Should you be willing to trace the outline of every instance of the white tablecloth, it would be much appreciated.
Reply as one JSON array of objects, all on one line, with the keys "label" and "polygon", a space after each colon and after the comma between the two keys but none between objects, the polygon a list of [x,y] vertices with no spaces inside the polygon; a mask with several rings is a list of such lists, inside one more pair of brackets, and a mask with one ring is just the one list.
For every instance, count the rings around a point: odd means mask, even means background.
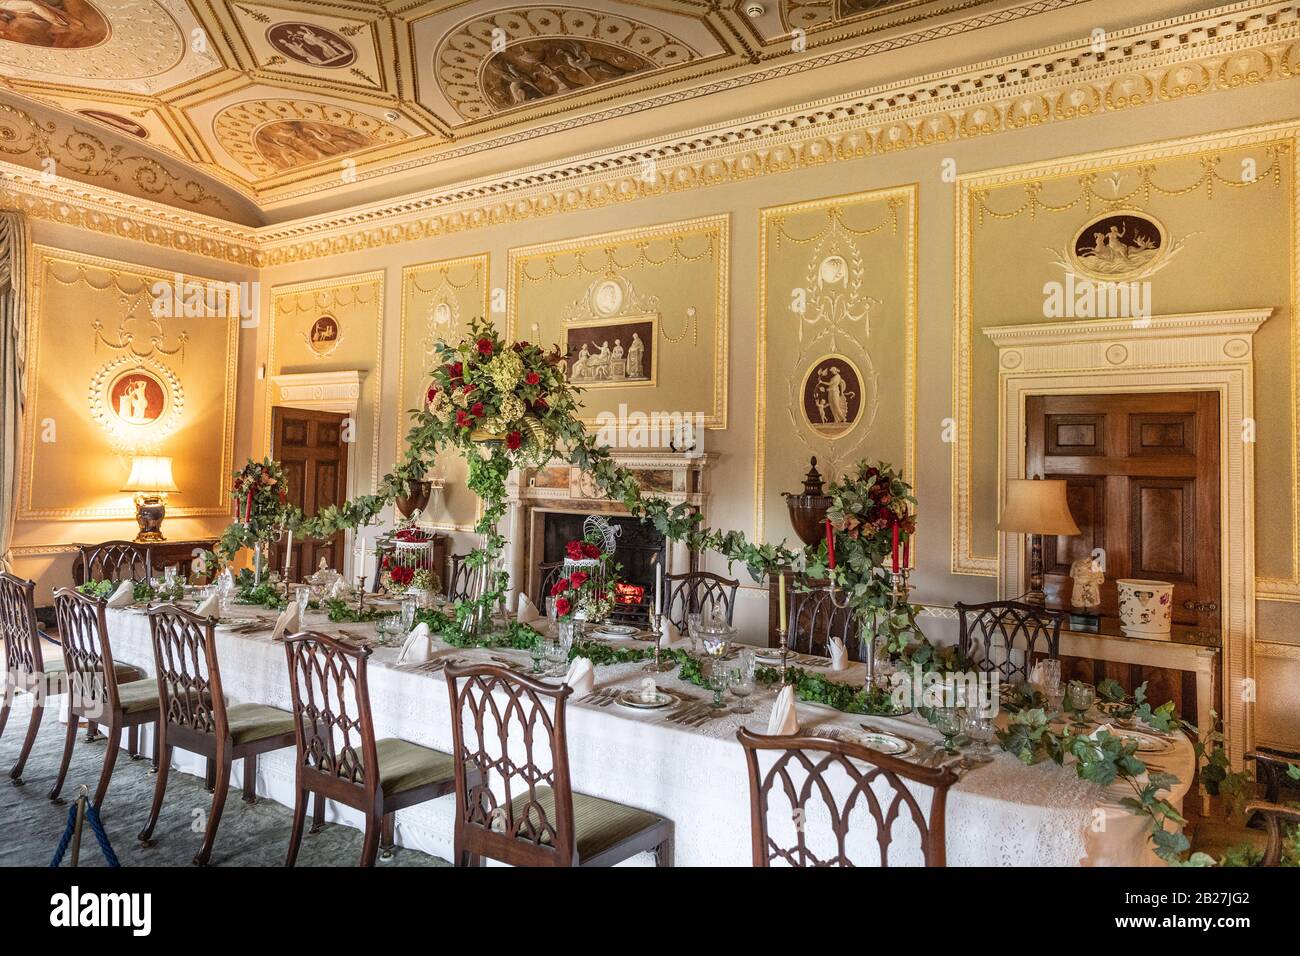
[{"label": "white tablecloth", "polygon": [[[603,709],[571,700],[568,710],[569,757],[574,790],[654,811],[674,822],[678,866],[748,866],[751,859],[748,784],[743,751],[734,734],[741,724],[764,733],[774,693],[756,694],[753,715],[729,714],[692,729],[666,723],[661,715],[631,711],[614,704]],[[1138,865],[1158,863],[1146,837],[1147,822],[1117,804],[1130,788],[1120,785],[1107,789],[1078,779],[1073,768],[1044,764],[1028,767],[1000,751],[992,764],[966,772],[949,793],[947,812],[947,856],[949,865],[1021,866]],[[445,675],[397,668],[398,648],[376,647],[370,659],[369,684],[377,736],[396,736],[445,751],[452,750],[451,721]],[[257,702],[292,710],[284,646],[263,633],[243,636],[219,627],[217,637],[222,683],[231,702]],[[449,796],[397,814],[397,842],[451,860],[454,799]],[[147,616],[136,609],[108,611],[109,632],[115,658],[155,673]],[[294,794],[294,754],[288,749],[259,757],[257,792],[291,807]],[[1190,744],[1180,738],[1173,753],[1147,760],[1149,765],[1175,774],[1181,782],[1170,798],[1179,807],[1192,776],[1194,759]],[[800,702],[800,726],[805,732],[837,727],[856,731],[862,718]],[[634,686],[646,676],[638,663],[597,667],[595,687]],[[870,723],[917,739],[938,737],[920,718],[872,718]],[[440,653],[466,660],[508,656],[527,661],[524,652],[450,648],[438,643]],[[655,675],[657,683],[703,700],[709,695],[700,688],[677,680],[676,671]],[[203,759],[176,749],[172,766],[186,772],[203,773]],[[360,814],[330,803],[326,819],[361,826]],[[323,614],[308,613],[304,629],[334,630]],[[861,665],[833,677],[854,683],[863,679]],[[892,865],[907,860],[906,842],[890,858]],[[242,786],[242,765],[234,764],[232,786]],[[368,632],[366,626],[351,624],[348,632]]]}]

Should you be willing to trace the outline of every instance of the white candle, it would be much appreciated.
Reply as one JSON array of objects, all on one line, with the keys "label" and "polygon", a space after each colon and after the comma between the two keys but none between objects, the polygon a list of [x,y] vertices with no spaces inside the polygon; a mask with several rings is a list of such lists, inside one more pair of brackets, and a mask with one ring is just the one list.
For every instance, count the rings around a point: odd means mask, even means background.
[{"label": "white candle", "polygon": [[293,531],[290,529],[287,536],[285,559],[284,565],[287,571],[291,566],[293,541]]},{"label": "white candle", "polygon": [[663,575],[663,566],[656,561],[655,601],[655,611],[657,615],[662,613],[662,597]]}]

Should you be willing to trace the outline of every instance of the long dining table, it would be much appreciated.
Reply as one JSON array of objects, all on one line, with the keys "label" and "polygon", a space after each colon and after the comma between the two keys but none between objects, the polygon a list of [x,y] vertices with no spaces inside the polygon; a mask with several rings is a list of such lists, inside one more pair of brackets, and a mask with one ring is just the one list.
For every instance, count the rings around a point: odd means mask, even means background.
[{"label": "long dining table", "polygon": [[[734,735],[741,725],[763,734],[777,694],[769,688],[751,696],[752,713],[727,712],[691,726],[670,722],[666,713],[625,708],[600,691],[640,687],[648,675],[667,691],[703,702],[712,694],[679,678],[676,670],[647,675],[641,662],[596,666],[594,695],[570,698],[567,716],[569,761],[574,790],[652,811],[674,821],[676,866],[748,866],[751,861],[749,784],[743,749]],[[1072,766],[1044,762],[1029,767],[994,744],[993,762],[963,771],[948,796],[946,849],[949,866],[1158,865],[1147,836],[1148,823],[1118,802],[1132,790],[1122,782],[1106,787],[1079,778]],[[445,751],[452,750],[452,721],[446,677],[441,671],[399,662],[401,648],[374,643],[367,676],[377,737],[398,737]],[[284,643],[271,640],[271,631],[244,632],[220,625],[215,632],[222,683],[231,702],[255,702],[292,710]],[[853,738],[867,719],[873,727],[918,742],[938,742],[939,734],[916,714],[895,718],[845,714],[822,705],[800,702],[797,708],[801,733]],[[395,819],[397,844],[452,860],[454,798],[448,797],[400,811]],[[155,675],[148,616],[142,608],[109,609],[108,628],[115,658]],[[295,753],[291,747],[258,759],[256,793],[290,807],[294,802]],[[1194,756],[1190,742],[1179,735],[1164,754],[1144,758],[1150,767],[1174,774],[1180,781],[1167,796],[1179,808],[1193,776]],[[467,661],[510,662],[526,673],[532,666],[527,651],[454,647],[435,640],[434,656]],[[370,624],[332,624],[323,613],[308,611],[301,629],[375,641],[378,632]],[[172,767],[201,776],[206,764],[200,757],[175,748]],[[363,817],[346,807],[328,803],[326,821],[360,827]],[[236,605],[231,618],[274,618],[274,611]],[[863,682],[862,664],[832,675],[838,681]],[[242,786],[243,766],[235,763],[231,787]],[[648,647],[648,643],[629,638],[627,646]],[[904,847],[890,863],[907,861]],[[629,862],[652,864],[650,854]],[[141,748],[153,746],[147,735]]]}]

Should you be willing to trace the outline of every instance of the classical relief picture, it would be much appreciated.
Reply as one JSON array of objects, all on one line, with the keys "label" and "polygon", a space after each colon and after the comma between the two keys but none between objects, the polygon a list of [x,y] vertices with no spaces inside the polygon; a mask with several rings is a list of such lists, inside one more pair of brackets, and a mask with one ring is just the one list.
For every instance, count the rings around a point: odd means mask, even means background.
[{"label": "classical relief picture", "polygon": [[312,351],[319,355],[327,355],[338,347],[341,338],[338,322],[332,315],[322,315],[313,322],[308,334],[308,344]]},{"label": "classical relief picture", "polygon": [[137,122],[119,114],[96,109],[81,109],[76,112],[87,117],[115,128],[122,132],[144,139],[149,139],[148,130]]},{"label": "classical relief picture", "polygon": [[165,409],[166,392],[161,382],[149,373],[136,369],[118,376],[109,386],[109,408],[120,422],[130,425],[150,425],[161,417]]},{"label": "classical relief picture", "polygon": [[1152,264],[1166,252],[1167,238],[1163,226],[1150,216],[1137,211],[1118,211],[1104,214],[1089,221],[1075,236],[1071,250],[1071,260],[1078,271],[1097,278],[1115,280],[1151,271]]},{"label": "classical relief picture", "polygon": [[657,319],[654,315],[566,325],[564,330],[568,375],[572,383],[585,387],[655,385],[656,337]]},{"label": "classical relief picture", "polygon": [[256,131],[254,144],[260,155],[278,171],[363,149],[373,144],[371,138],[364,133],[330,123],[302,120],[286,120],[270,123]]},{"label": "classical relief picture", "polygon": [[108,21],[89,0],[0,0],[0,39],[34,46],[62,49],[84,48],[94,46],[106,40],[110,31]]},{"label": "classical relief picture", "polygon": [[322,26],[299,22],[285,22],[269,27],[266,34],[268,42],[279,52],[293,60],[313,67],[338,68],[351,64],[356,59],[356,51],[348,41],[336,33]]},{"label": "classical relief picture", "polygon": [[492,56],[483,67],[481,82],[484,94],[495,109],[504,109],[592,87],[655,67],[652,62],[622,47],[591,40],[547,37],[528,40],[513,44]]},{"label": "classical relief picture", "polygon": [[856,365],[846,357],[839,355],[828,355],[817,360],[805,375],[801,389],[802,413],[809,426],[821,437],[833,440],[848,434],[861,419],[864,407],[864,392],[862,376]]}]

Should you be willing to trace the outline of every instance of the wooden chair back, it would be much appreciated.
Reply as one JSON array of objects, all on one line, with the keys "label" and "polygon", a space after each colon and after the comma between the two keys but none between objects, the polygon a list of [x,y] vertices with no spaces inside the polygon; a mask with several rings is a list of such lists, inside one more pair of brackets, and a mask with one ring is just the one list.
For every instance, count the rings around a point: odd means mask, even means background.
[{"label": "wooden chair back", "polygon": [[44,672],[44,662],[34,604],[34,582],[3,571],[0,575],[0,634],[2,638],[6,669],[16,683],[25,683],[23,679]]},{"label": "wooden chair back", "polygon": [[119,710],[118,684],[106,620],[106,601],[66,588],[59,588],[53,593],[60,639],[65,663],[71,706],[74,712],[89,717],[96,717]]},{"label": "wooden chair back", "polygon": [[123,540],[112,540],[93,545],[79,546],[79,561],[81,572],[81,583],[97,580],[121,581],[128,578],[134,582],[146,581],[152,576],[151,553],[150,548]]},{"label": "wooden chair back", "polygon": [[[879,866],[888,867],[897,824],[916,831],[919,840],[916,847],[926,866],[946,866],[945,821],[947,792],[957,778],[951,770],[921,767],[848,741],[814,737],[759,735],[742,728],[736,734],[745,750],[750,786],[752,855],[754,867],[767,867],[776,862],[796,866],[854,866],[857,853],[865,858],[874,844]],[[851,843],[851,819],[875,823],[875,832]],[[922,808],[927,794],[913,792],[913,785],[929,790],[928,811]]]},{"label": "wooden chair back", "polygon": [[788,609],[787,638],[791,651],[829,657],[829,644],[832,637],[842,640],[851,660],[861,660],[861,622],[853,607],[840,608],[835,605],[831,593],[823,582],[803,582],[810,590],[792,589],[789,594]]},{"label": "wooden chair back", "polygon": [[377,748],[367,683],[367,663],[371,648],[350,646],[321,633],[305,631],[290,636],[284,641],[290,678],[300,780],[310,789],[357,807],[373,806],[379,787]]},{"label": "wooden chair back", "polygon": [[539,586],[536,593],[535,606],[545,614],[546,608],[545,600],[549,597],[551,588],[563,575],[564,561],[546,562],[538,565],[538,574]]},{"label": "wooden chair back", "polygon": [[[576,864],[574,815],[565,730],[566,701],[572,690],[566,685],[548,684],[492,664],[448,664],[445,669],[451,705],[456,781],[456,846],[474,855],[496,859],[517,866],[567,866]],[[471,787],[469,774],[477,769],[478,776]]]},{"label": "wooden chair back", "polygon": [[162,717],[169,726],[200,734],[214,735],[223,738],[228,735],[228,722],[216,654],[215,621],[209,617],[202,617],[170,603],[149,609],[149,617],[159,691],[159,699]]},{"label": "wooden chair back", "polygon": [[467,555],[451,554],[450,559],[450,573],[448,579],[447,596],[450,601],[470,600],[477,596],[478,588],[474,572],[478,570],[466,564]]},{"label": "wooden chair back", "polygon": [[[985,672],[997,671],[1001,680],[1016,683],[1026,682],[1034,663],[1041,658],[1055,659],[1059,657],[1060,632],[1064,614],[1038,606],[1014,601],[997,601],[978,604],[955,603],[960,618],[959,649],[963,658]],[[1020,660],[1014,660],[1010,650],[1018,650],[1024,655]],[[990,651],[995,645],[1004,649],[995,654]]]},{"label": "wooden chair back", "polygon": [[687,614],[692,613],[703,613],[708,607],[720,605],[724,610],[726,623],[732,624],[736,597],[739,581],[704,571],[692,571],[679,574],[665,574],[667,590],[665,612],[672,624],[684,633],[687,627]]}]

